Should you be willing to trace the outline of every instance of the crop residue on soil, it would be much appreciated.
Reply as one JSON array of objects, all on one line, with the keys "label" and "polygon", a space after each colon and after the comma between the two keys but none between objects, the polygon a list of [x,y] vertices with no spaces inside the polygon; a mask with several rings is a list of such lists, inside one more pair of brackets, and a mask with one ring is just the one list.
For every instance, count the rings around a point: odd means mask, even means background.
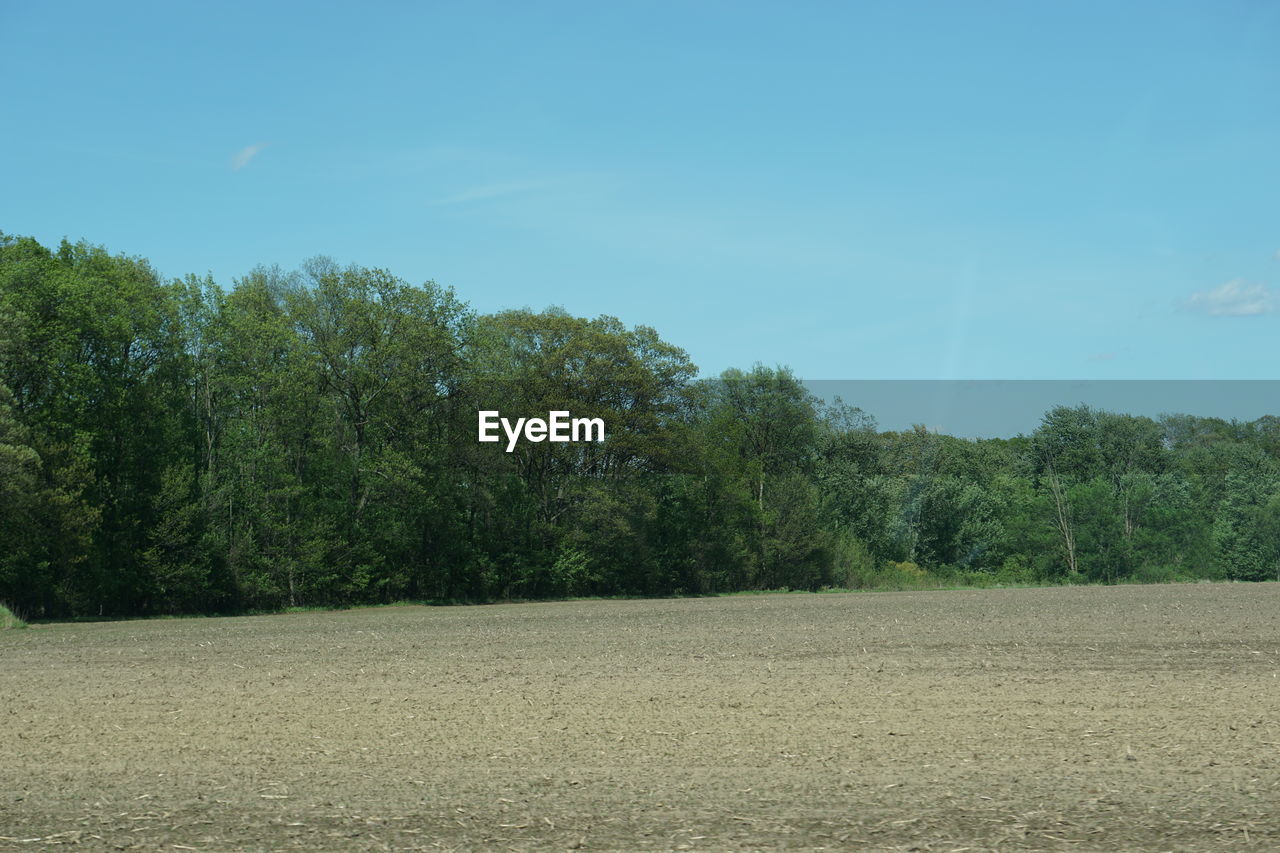
[{"label": "crop residue on soil", "polygon": [[1274,849],[1280,846],[1280,584],[1244,584],[872,594],[786,595],[650,601],[603,601],[446,608],[403,607],[265,617],[49,625],[0,635],[0,847],[43,849],[61,843],[130,849],[899,849]]}]

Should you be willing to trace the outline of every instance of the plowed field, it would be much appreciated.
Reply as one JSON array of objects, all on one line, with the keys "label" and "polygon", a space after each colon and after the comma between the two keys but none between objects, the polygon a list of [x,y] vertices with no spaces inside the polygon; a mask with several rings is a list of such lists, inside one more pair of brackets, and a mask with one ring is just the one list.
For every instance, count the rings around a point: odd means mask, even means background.
[{"label": "plowed field", "polygon": [[735,597],[652,601],[600,601],[445,608],[402,607],[259,617],[45,625],[0,633],[0,846],[18,849],[273,850],[587,849],[1152,850],[1280,849],[1280,584],[1241,584]]}]

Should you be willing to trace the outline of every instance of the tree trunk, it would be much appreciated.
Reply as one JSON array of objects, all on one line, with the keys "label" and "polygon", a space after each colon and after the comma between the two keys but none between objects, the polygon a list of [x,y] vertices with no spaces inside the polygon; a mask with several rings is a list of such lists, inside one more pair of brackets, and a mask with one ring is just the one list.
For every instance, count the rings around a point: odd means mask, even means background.
[{"label": "tree trunk", "polygon": [[1074,576],[1078,573],[1078,565],[1073,522],[1071,518],[1070,508],[1055,470],[1050,466],[1049,473],[1050,487],[1054,499],[1055,519],[1055,526],[1062,540],[1070,574]]}]

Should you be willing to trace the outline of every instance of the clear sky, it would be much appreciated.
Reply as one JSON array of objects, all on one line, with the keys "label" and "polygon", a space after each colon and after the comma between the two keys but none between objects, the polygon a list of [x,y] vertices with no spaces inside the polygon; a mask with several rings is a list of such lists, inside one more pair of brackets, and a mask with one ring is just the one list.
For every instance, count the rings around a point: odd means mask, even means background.
[{"label": "clear sky", "polygon": [[451,286],[477,310],[551,306],[654,326],[709,374],[755,362],[790,365],[804,378],[1276,378],[1280,317],[1280,10],[1278,2],[850,2],[172,3],[0,3],[0,230],[56,244],[63,236],[150,258],[163,275],[210,272],[225,286],[260,262],[292,267],[316,253]]}]

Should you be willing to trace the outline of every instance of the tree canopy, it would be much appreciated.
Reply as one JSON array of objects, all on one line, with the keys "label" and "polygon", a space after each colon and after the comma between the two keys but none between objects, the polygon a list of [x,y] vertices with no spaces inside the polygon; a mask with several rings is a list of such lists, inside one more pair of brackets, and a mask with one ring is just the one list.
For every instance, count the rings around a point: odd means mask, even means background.
[{"label": "tree canopy", "polygon": [[[449,288],[405,282],[387,271],[314,259],[295,272],[259,267],[225,288],[206,278],[162,279],[145,260],[82,243],[49,249],[29,238],[0,236],[0,599],[30,617],[215,612],[414,599],[464,601],[580,595],[637,595],[907,584],[1277,578],[1280,566],[1280,421],[1270,416],[1246,424],[1175,414],[1159,421],[1080,406],[1053,408],[1031,436],[974,442],[926,431],[883,432],[856,406],[818,400],[787,368],[758,365],[701,382],[687,354],[652,330],[610,317],[580,318],[557,309],[477,315]],[[561,410],[608,424],[603,443],[477,443],[476,416],[481,408],[531,416]]]}]

